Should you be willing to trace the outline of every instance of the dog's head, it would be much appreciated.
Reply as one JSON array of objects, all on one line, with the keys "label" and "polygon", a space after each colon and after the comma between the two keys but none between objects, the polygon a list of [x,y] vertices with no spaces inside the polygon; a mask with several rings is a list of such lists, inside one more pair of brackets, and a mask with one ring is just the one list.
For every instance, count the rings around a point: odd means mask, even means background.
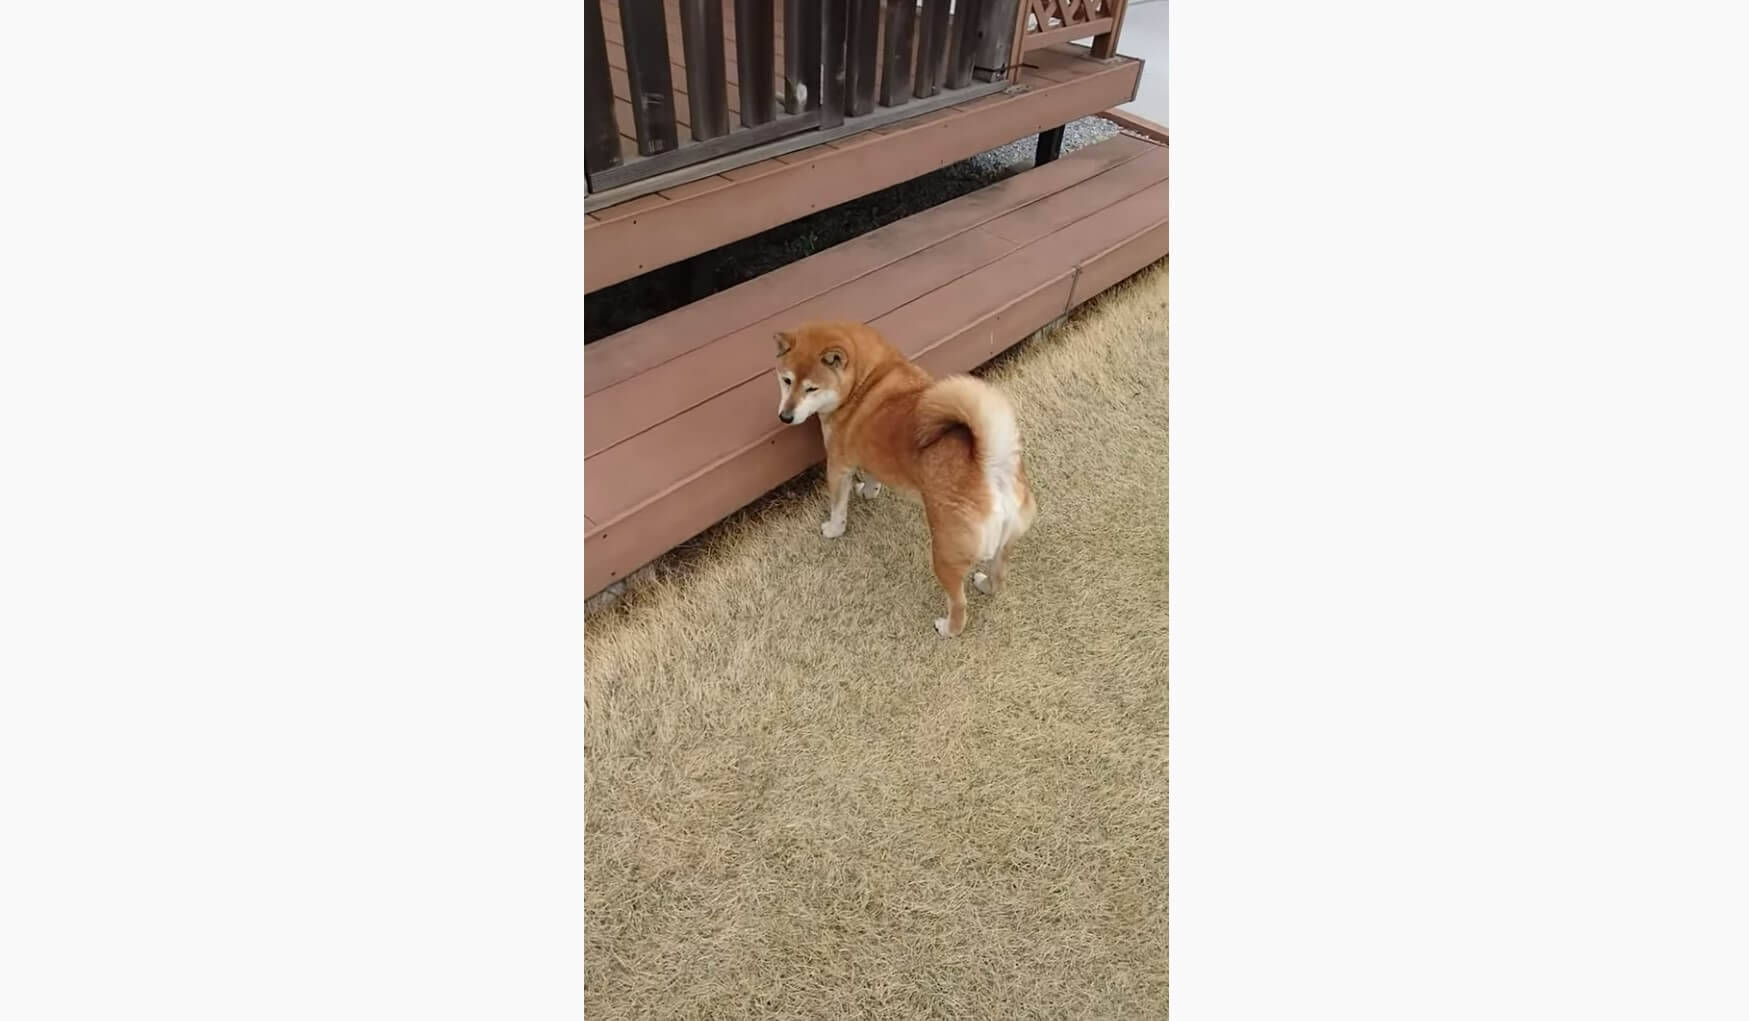
[{"label": "dog's head", "polygon": [[779,418],[787,424],[802,424],[812,415],[827,415],[839,405],[842,395],[848,392],[851,384],[851,343],[841,327],[823,324],[809,324],[796,329],[775,334],[778,364],[777,375],[780,391]]}]

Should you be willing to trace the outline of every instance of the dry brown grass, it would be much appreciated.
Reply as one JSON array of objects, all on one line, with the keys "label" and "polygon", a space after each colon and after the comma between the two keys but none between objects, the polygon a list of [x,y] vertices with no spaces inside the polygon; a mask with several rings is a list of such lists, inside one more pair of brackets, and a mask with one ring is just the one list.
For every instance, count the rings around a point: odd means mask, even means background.
[{"label": "dry brown grass", "polygon": [[960,639],[941,639],[931,622],[944,611],[919,505],[889,491],[871,502],[854,498],[844,538],[821,538],[827,503],[817,470],[699,539],[621,603],[587,622],[586,1007],[606,1018],[1155,1018],[1165,1016],[1167,933],[1167,269],[1159,264],[1083,310],[1056,331],[1023,344],[986,374],[1014,398],[1041,515],[1012,558],[1008,588],[994,599],[969,590],[970,620]]}]

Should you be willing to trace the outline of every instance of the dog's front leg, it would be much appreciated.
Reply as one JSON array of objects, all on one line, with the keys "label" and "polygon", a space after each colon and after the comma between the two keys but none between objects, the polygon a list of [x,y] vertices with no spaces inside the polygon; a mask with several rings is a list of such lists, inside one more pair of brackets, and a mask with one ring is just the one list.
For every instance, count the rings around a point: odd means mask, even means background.
[{"label": "dog's front leg", "polygon": [[845,532],[848,504],[854,472],[851,466],[833,462],[829,459],[827,469],[827,480],[832,502],[830,517],[822,526],[822,534],[828,538],[837,538]]}]

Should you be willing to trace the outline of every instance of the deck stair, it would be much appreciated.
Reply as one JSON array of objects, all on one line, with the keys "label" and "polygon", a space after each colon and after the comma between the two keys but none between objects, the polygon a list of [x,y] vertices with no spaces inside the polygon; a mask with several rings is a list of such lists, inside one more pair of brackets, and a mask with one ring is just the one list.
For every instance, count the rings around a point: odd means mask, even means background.
[{"label": "deck stair", "polygon": [[787,428],[776,420],[771,333],[815,317],[868,321],[928,370],[939,375],[971,369],[1168,252],[1168,147],[1122,134],[849,241],[590,345],[585,352],[585,438],[586,588],[591,596],[817,462],[824,457],[818,427]]}]

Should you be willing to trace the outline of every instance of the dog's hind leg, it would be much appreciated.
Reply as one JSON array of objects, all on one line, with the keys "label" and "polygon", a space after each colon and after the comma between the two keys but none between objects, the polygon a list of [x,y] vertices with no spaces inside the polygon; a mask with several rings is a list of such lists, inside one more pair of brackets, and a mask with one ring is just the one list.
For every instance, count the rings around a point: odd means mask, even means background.
[{"label": "dog's hind leg", "polygon": [[1001,591],[1004,583],[1008,557],[1016,540],[1013,539],[1001,546],[997,554],[990,563],[988,573],[981,571],[974,573],[972,579],[974,587],[986,595],[994,595]]},{"label": "dog's hind leg", "polygon": [[964,584],[967,573],[972,565],[972,560],[958,551],[945,549],[938,543],[934,555],[934,570],[940,584],[947,594],[949,602],[949,612],[947,617],[936,619],[934,623],[938,632],[945,637],[956,637],[962,632],[966,621],[966,603]]}]

